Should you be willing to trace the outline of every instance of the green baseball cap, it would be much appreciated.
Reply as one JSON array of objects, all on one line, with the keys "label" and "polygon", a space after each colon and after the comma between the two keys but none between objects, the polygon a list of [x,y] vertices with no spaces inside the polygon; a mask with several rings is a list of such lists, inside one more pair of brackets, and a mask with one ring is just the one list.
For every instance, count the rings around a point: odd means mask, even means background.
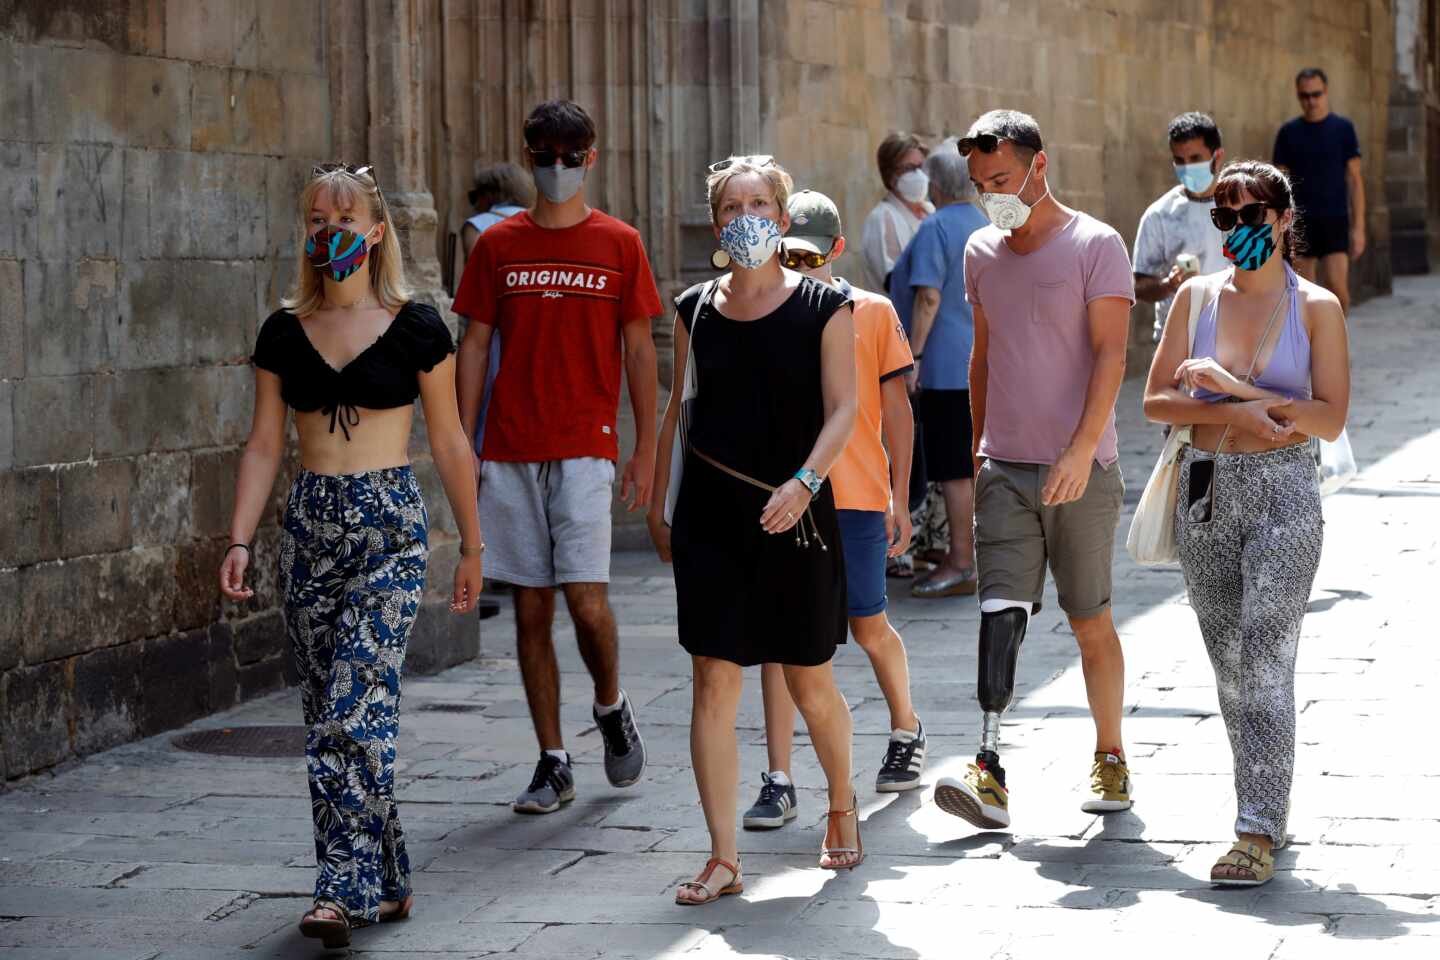
[{"label": "green baseball cap", "polygon": [[825,255],[832,250],[836,239],[841,236],[841,222],[838,209],[831,199],[817,191],[806,189],[792,194],[788,202],[788,210],[791,220],[791,227],[784,239],[786,246]]}]

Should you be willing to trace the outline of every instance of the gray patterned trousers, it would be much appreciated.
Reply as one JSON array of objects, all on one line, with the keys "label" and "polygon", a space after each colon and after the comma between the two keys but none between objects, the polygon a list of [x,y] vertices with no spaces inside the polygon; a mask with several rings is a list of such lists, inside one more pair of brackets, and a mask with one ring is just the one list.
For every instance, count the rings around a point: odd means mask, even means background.
[{"label": "gray patterned trousers", "polygon": [[[1180,558],[1190,596],[1216,677],[1218,697],[1233,756],[1237,806],[1236,833],[1267,835],[1277,844],[1284,844],[1294,763],[1296,715],[1294,687],[1296,657],[1301,625],[1321,554],[1323,522],[1315,463],[1308,444],[1265,453],[1217,455],[1187,447],[1182,454],[1177,501],[1176,529]],[[1198,459],[1216,460],[1212,520],[1193,522],[1187,514],[1190,467]]]}]

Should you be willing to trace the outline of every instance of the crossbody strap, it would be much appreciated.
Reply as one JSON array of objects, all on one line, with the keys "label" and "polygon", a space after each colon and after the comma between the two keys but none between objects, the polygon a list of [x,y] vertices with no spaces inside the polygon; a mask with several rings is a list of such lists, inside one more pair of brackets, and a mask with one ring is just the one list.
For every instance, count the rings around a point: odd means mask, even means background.
[{"label": "crossbody strap", "polygon": [[[1260,356],[1283,306],[1287,303],[1291,294],[1291,288],[1287,285],[1275,306],[1255,350],[1244,378],[1245,382],[1253,384],[1253,375]],[[1216,353],[1218,354],[1219,331],[1218,327],[1219,309],[1218,294],[1215,311],[1215,335]],[[1217,445],[1216,452],[1220,453],[1231,429],[1231,424],[1227,424]]]}]

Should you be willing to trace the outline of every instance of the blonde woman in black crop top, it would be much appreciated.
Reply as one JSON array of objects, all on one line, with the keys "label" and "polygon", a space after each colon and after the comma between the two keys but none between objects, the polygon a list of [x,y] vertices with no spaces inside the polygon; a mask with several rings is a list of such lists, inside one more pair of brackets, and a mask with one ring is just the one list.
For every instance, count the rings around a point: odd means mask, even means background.
[{"label": "blonde woman in black crop top", "polygon": [[240,463],[230,545],[219,572],[221,592],[240,603],[255,595],[245,582],[253,537],[266,509],[286,447],[287,409],[294,411],[302,467],[290,491],[278,551],[279,587],[309,730],[306,747],[318,864],[314,908],[303,917],[300,930],[331,948],[348,944],[352,926],[405,917],[411,908],[409,866],[393,794],[400,674],[409,633],[422,599],[428,550],[428,519],[407,451],[416,397],[423,403],[430,450],[460,531],[461,545],[450,610],[471,611],[482,585],[481,542],[470,446],[461,429],[455,393],[452,336],[433,307],[407,300],[400,251],[382,193],[369,168],[329,164],[316,168],[300,199],[302,226],[296,293],[261,325],[253,358],[257,370],[253,427]]}]

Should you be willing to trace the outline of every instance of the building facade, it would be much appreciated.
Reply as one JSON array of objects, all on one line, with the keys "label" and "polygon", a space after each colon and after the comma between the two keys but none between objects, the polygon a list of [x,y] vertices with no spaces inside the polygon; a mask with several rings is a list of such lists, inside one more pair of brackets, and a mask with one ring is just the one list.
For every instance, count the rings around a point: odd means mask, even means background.
[{"label": "building facade", "polygon": [[[1187,108],[1215,114],[1231,157],[1268,156],[1276,127],[1296,112],[1291,78],[1304,65],[1327,69],[1335,108],[1356,122],[1365,156],[1371,247],[1357,268],[1362,290],[1386,291],[1392,267],[1391,213],[1404,207],[1396,243],[1433,245],[1436,219],[1436,0],[1212,0],[1183,6],[1154,0],[208,0],[0,0],[0,319],[0,664],[0,779],[18,777],[132,738],[158,732],[284,684],[286,653],[272,570],[287,469],[255,548],[258,597],[243,609],[219,602],[215,583],[252,396],[248,356],[256,330],[294,277],[299,227],[294,201],[312,163],[328,158],[374,163],[398,224],[419,296],[446,307],[459,271],[449,240],[468,214],[466,194],[476,162],[520,159],[522,118],[535,102],[560,95],[580,101],[598,120],[601,156],[589,183],[591,201],[640,228],[664,294],[707,276],[714,243],[702,186],[706,164],[733,153],[775,153],[803,185],[830,193],[854,230],[881,195],[873,149],[892,128],[934,139],[962,131],[982,110],[1005,105],[1035,114],[1046,133],[1057,196],[1132,235],[1142,209],[1173,183],[1165,140],[1167,120]],[[431,670],[476,654],[479,628],[443,608],[457,540],[439,484],[423,453],[417,457],[434,524],[432,578],[408,668]],[[671,317],[654,323],[668,384]],[[617,531],[620,545],[644,541],[633,517]],[[1391,187],[1386,165],[1403,168],[1404,190]],[[1146,359],[1138,336],[1132,372]]]}]

